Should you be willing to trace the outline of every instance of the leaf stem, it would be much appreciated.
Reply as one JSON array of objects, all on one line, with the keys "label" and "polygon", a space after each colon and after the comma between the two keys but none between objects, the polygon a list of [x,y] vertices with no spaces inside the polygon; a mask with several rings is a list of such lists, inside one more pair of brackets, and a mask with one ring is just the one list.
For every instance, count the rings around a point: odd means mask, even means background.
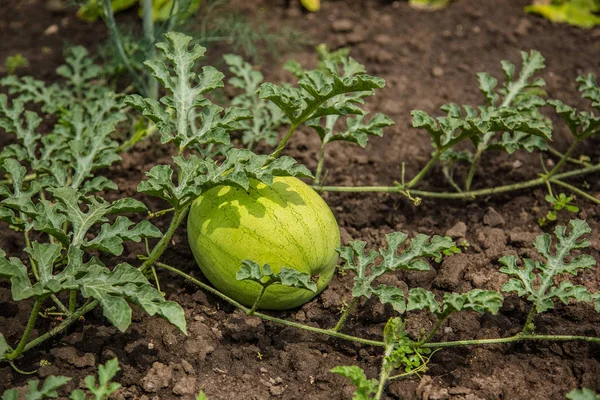
[{"label": "leaf stem", "polygon": [[165,209],[155,212],[148,212],[148,216],[147,219],[152,219],[163,215],[175,211],[175,208],[167,208],[169,209]]},{"label": "leaf stem", "polygon": [[69,293],[69,314],[71,314],[75,311],[77,304],[77,291],[75,290],[70,290]]},{"label": "leaf stem", "polygon": [[186,206],[181,209],[175,209],[174,215],[169,227],[167,231],[159,241],[148,256],[148,257],[144,262],[138,269],[143,273],[153,264],[157,261],[166,249],[176,230],[185,218],[189,210],[190,206]]},{"label": "leaf stem", "polygon": [[32,331],[34,329],[37,318],[40,311],[41,306],[46,297],[47,296],[43,296],[36,299],[31,312],[27,325],[19,342],[17,346],[13,351],[8,354],[4,356],[5,359],[11,361],[18,357],[24,351]]},{"label": "leaf stem", "polygon": [[418,174],[410,181],[408,183],[405,188],[411,188],[415,186],[426,174],[433,166],[435,164],[442,154],[444,150],[441,150],[436,152],[433,156],[426,164]]},{"label": "leaf stem", "polygon": [[285,147],[290,138],[298,126],[297,124],[292,124],[283,139],[282,139],[277,147],[274,152],[269,155],[270,156],[268,157],[273,159],[278,157],[281,152]]},{"label": "leaf stem", "polygon": [[472,183],[480,158],[482,154],[483,150],[481,147],[478,147],[474,156],[473,160],[469,169],[467,177],[465,183],[465,191],[469,191],[471,187]]},{"label": "leaf stem", "polygon": [[380,400],[383,394],[386,382],[393,369],[387,361],[387,357],[391,355],[394,349],[394,343],[387,345],[386,346],[385,352],[383,357],[382,366],[380,373],[379,382],[378,388],[375,396],[375,400]]},{"label": "leaf stem", "polygon": [[[330,329],[323,329],[297,323],[270,316],[259,312],[255,312],[254,315],[268,321],[305,330],[315,333],[321,334],[373,346],[385,346],[384,342],[371,340],[357,337],[340,333]],[[208,285],[173,267],[160,262],[155,262],[154,265],[168,270],[176,274],[181,276],[201,288],[225,301],[248,314],[251,309],[245,306]]]},{"label": "leaf stem", "polygon": [[22,352],[25,352],[38,345],[42,343],[52,337],[55,336],[67,328],[85,314],[93,309],[98,305],[98,301],[95,300],[88,303],[67,317],[63,322],[44,334],[40,336],[28,343],[24,348]]},{"label": "leaf stem", "polygon": [[429,333],[421,340],[417,343],[417,346],[421,346],[424,344],[429,342],[435,335],[444,322],[446,321],[449,316],[449,315],[443,317],[438,319],[436,323]]},{"label": "leaf stem", "polygon": [[597,198],[576,187],[565,182],[561,181],[557,179],[550,179],[550,182],[564,187],[568,189],[572,192],[577,194],[597,204],[600,204],[600,199]]},{"label": "leaf stem", "polygon": [[347,318],[352,310],[355,306],[358,300],[357,298],[353,297],[349,304],[346,307],[343,311],[343,312],[340,318],[335,326],[332,330],[337,332],[338,331],[343,327]]},{"label": "leaf stem", "polygon": [[[39,281],[40,279],[39,270],[38,272],[37,266],[34,260],[30,254],[29,258],[33,274],[36,280]],[[26,244],[26,247],[32,249],[31,240],[30,242],[29,234],[29,230],[27,229],[25,230],[24,231],[24,236]]]},{"label": "leaf stem", "polygon": [[546,178],[549,179],[553,177],[560,169],[567,160],[568,160],[575,149],[580,142],[580,140],[579,139],[575,139],[568,149],[564,154],[557,164],[546,175]]},{"label": "leaf stem", "polygon": [[260,303],[268,286],[267,285],[263,285],[259,294],[252,307],[248,312],[247,314],[253,316]]},{"label": "leaf stem", "polygon": [[[586,167],[593,165],[588,162],[577,159],[570,157],[566,157],[566,161],[575,164],[580,165]],[[565,158],[565,154],[564,154],[553,148],[549,146],[548,145],[547,151],[552,154],[560,158],[560,159]]]},{"label": "leaf stem", "polygon": [[[35,173],[33,173],[23,177],[22,181],[25,182],[31,181],[37,178],[39,176]],[[7,185],[9,185],[13,183],[12,179],[8,178],[9,179],[0,180],[0,184]]]},{"label": "leaf stem", "polygon": [[318,162],[314,180],[313,179],[313,184],[318,186],[321,182],[320,178],[321,178],[322,171],[324,162],[325,144],[324,140],[321,144],[319,153],[318,158]]},{"label": "leaf stem", "polygon": [[521,334],[525,335],[533,333],[535,329],[535,326],[533,322],[534,318],[536,314],[536,308],[534,304],[529,312],[525,322],[522,329]]}]

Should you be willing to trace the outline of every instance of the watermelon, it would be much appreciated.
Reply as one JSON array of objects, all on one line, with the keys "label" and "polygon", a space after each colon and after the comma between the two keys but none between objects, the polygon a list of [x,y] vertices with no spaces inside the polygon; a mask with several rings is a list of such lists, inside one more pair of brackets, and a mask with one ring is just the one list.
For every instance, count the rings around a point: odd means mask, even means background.
[{"label": "watermelon", "polygon": [[260,303],[260,308],[275,310],[295,308],[310,300],[325,288],[333,276],[338,260],[336,249],[340,244],[339,228],[331,211],[320,195],[299,179],[292,177],[276,177],[270,186],[252,179],[249,191],[233,186],[217,186],[204,193],[193,202],[188,218],[188,240],[195,258],[203,274],[218,290],[246,306],[252,306],[261,290],[261,285],[255,282],[236,280],[236,274],[244,260],[251,260],[261,265],[269,264],[274,272],[278,273],[281,267],[293,268],[301,272],[308,273],[317,285],[317,292],[275,284],[268,287]]}]

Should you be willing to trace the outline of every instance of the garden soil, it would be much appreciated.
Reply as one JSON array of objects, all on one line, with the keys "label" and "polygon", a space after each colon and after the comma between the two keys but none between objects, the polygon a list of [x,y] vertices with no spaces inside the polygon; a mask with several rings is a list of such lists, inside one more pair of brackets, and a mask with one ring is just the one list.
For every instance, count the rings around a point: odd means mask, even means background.
[{"label": "garden soil", "polygon": [[[371,139],[365,150],[349,144],[333,144],[326,157],[327,185],[390,185],[401,178],[403,162],[409,178],[430,158],[431,144],[425,132],[411,128],[410,110],[419,109],[438,115],[442,103],[482,104],[475,72],[486,71],[500,77],[502,58],[520,65],[520,50],[538,49],[546,58],[547,95],[575,106],[584,106],[574,81],[579,73],[600,72],[600,29],[584,30],[557,24],[523,13],[528,0],[457,0],[444,10],[427,12],[411,9],[405,1],[323,0],[321,12],[308,15],[295,4],[276,0],[230,1],[228,7],[252,18],[258,17],[273,30],[292,27],[315,44],[325,42],[333,49],[350,46],[352,56],[365,65],[371,74],[385,78],[388,85],[366,104],[369,110],[386,113],[397,122],[380,138]],[[6,388],[23,386],[28,378],[62,374],[73,378],[68,387],[83,386],[83,378],[112,357],[118,357],[122,369],[118,377],[122,386],[114,399],[191,399],[201,389],[212,399],[351,399],[354,388],[347,379],[329,372],[336,365],[359,365],[370,378],[376,378],[383,353],[379,349],[276,325],[246,315],[175,276],[161,272],[162,291],[185,308],[189,334],[185,336],[163,320],[135,311],[133,324],[124,334],[108,324],[98,309],[85,316],[86,320],[15,361],[20,370],[36,372],[26,376],[15,373],[7,364],[0,364],[0,393]],[[499,272],[498,258],[504,255],[536,257],[531,241],[553,226],[540,227],[537,220],[549,210],[541,187],[472,201],[425,200],[418,207],[396,194],[324,193],[339,223],[343,242],[362,240],[372,247],[382,246],[387,233],[399,230],[412,234],[448,234],[467,245],[463,253],[448,258],[428,272],[397,273],[385,283],[431,289],[440,294],[477,288],[498,290],[506,279]],[[560,400],[571,389],[584,386],[600,391],[600,348],[597,344],[531,342],[441,350],[433,356],[427,374],[389,382],[385,399],[453,399]],[[66,44],[82,44],[93,51],[108,38],[103,23],[88,24],[75,19],[73,8],[62,9],[55,1],[27,0],[3,0],[0,9],[0,60],[21,52],[31,64],[20,73],[52,81]],[[502,337],[517,334],[529,311],[528,304],[510,295],[497,316],[462,313],[451,318],[434,338],[439,341]],[[141,145],[123,156],[123,162],[107,173],[121,188],[117,196],[133,196],[146,202],[155,211],[166,207],[161,202],[136,194],[136,186],[154,164],[171,162],[168,147]],[[352,274],[337,274],[326,291],[300,309],[272,314],[290,320],[324,328],[334,326],[342,305],[351,299]],[[482,188],[534,178],[540,169],[540,158],[521,152],[511,155],[489,153],[476,172],[474,188]],[[562,306],[535,319],[537,332],[600,336],[600,316],[588,305]],[[383,325],[395,312],[371,300],[361,301],[343,331],[380,341]],[[26,325],[31,303],[12,303],[8,284],[0,285],[0,329],[10,342],[16,341]],[[292,79],[281,67],[286,59],[295,59],[308,67],[317,65],[313,46],[300,46],[258,66],[270,82]],[[181,228],[161,260],[203,280],[187,244],[185,227]],[[318,137],[302,129],[292,138],[286,152],[314,170],[318,151]],[[591,225],[591,255],[600,261],[600,207],[578,198],[579,216]],[[10,256],[22,256],[23,239],[2,226],[0,245]],[[441,169],[434,167],[418,188],[448,192]],[[407,316],[409,334],[417,338],[420,327],[431,328],[433,319],[425,312]],[[554,117],[553,146],[564,151],[570,142],[565,126]],[[573,280],[595,291],[600,289],[598,269],[585,271]],[[600,197],[600,181],[597,175],[578,179],[577,185],[588,184],[590,193]],[[597,139],[578,149],[595,160],[600,156],[600,143]],[[136,265],[142,247],[130,246],[124,260]],[[209,49],[214,61],[228,46],[221,44]],[[46,330],[59,322],[41,319],[38,328]],[[135,13],[119,14],[119,21],[136,21]],[[164,230],[169,222],[167,216],[156,223]],[[565,224],[572,215],[562,215],[558,221]],[[10,142],[4,134],[0,146]]]}]

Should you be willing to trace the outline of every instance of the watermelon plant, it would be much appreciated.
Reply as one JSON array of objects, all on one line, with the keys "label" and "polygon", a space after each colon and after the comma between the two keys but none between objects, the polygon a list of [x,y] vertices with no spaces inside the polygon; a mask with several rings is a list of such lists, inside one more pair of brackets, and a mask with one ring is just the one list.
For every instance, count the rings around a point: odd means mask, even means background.
[{"label": "watermelon plant", "polygon": [[[0,165],[6,177],[0,184],[0,219],[23,236],[25,258],[11,257],[0,249],[0,277],[9,280],[14,301],[32,300],[33,304],[27,327],[15,343],[0,334],[0,361],[15,362],[23,353],[65,330],[89,311],[99,306],[107,320],[123,332],[131,324],[131,302],[151,315],[161,316],[185,332],[186,326],[182,308],[162,295],[155,269],[161,268],[184,278],[244,312],[268,321],[381,349],[383,354],[379,377],[370,379],[358,366],[338,366],[332,371],[350,378],[358,387],[355,398],[381,399],[388,381],[425,372],[435,352],[447,347],[488,345],[524,341],[580,341],[600,344],[600,337],[556,334],[536,328],[536,316],[555,307],[557,301],[589,303],[600,313],[600,294],[567,279],[597,263],[588,253],[590,228],[585,221],[575,220],[535,239],[536,261],[507,256],[497,260],[507,281],[500,291],[475,289],[464,293],[438,293],[419,287],[392,286],[385,278],[398,271],[427,271],[457,250],[450,238],[396,232],[386,235],[386,247],[368,251],[367,243],[354,241],[340,248],[338,226],[323,200],[298,178],[313,178],[309,170],[281,152],[301,124],[314,129],[322,140],[321,150],[334,139],[363,144],[391,121],[382,115],[364,121],[363,99],[385,84],[382,79],[365,74],[364,68],[344,54],[322,51],[320,66],[309,72],[292,63],[288,66],[298,77],[297,86],[266,83],[241,60],[229,55],[228,62],[237,77],[231,79],[238,88],[254,87],[260,98],[252,100],[249,89],[238,103],[262,108],[270,101],[286,116],[280,119],[290,126],[271,154],[263,155],[231,146],[231,132],[255,131],[251,112],[239,107],[222,108],[211,100],[210,93],[223,85],[224,75],[211,66],[196,67],[206,50],[191,43],[192,37],[171,31],[157,46],[157,56],[145,63],[152,76],[163,85],[166,94],[159,100],[137,94],[123,96],[99,84],[101,71],[81,48],[74,49],[58,72],[67,81],[50,86],[30,78],[5,77],[1,82],[12,96],[0,95],[0,128],[15,135],[16,142],[0,151]],[[540,149],[547,145],[551,129],[539,110],[543,100],[536,94],[543,82],[532,77],[544,61],[538,53],[523,54],[523,70],[516,76],[513,64],[503,63],[508,82],[499,90],[493,77],[480,73],[480,84],[488,103],[478,108],[447,105],[447,116],[436,120],[419,110],[413,113],[415,125],[426,128],[436,149],[432,159],[416,177],[392,190],[412,197],[412,188],[444,155],[457,153],[453,147],[466,139],[474,144],[473,157],[449,157],[445,161],[468,160],[468,171],[475,171],[482,154],[493,149]],[[135,109],[155,125],[163,145],[171,144],[176,154],[171,163],[154,166],[138,186],[138,192],[160,199],[166,208],[150,212],[141,201],[128,198],[107,201],[106,192],[118,187],[105,176],[105,169],[120,159],[120,153],[140,139],[136,132],[117,142],[114,131],[124,130],[124,104]],[[507,294],[523,297],[532,304],[520,332],[508,337],[454,341],[438,341],[447,320],[458,312],[498,313]],[[262,308],[280,309],[298,306],[322,290],[333,274],[338,256],[342,261],[340,269],[355,276],[351,297],[335,325],[325,328],[290,321],[258,311]],[[373,297],[397,314],[386,322],[380,341],[344,333],[348,319],[360,302]],[[187,216],[191,248],[204,274],[214,287],[158,260]],[[598,132],[599,118],[554,100],[549,102],[568,125],[577,144]],[[534,184],[557,185],[579,191],[561,179],[600,169],[570,158],[576,144]],[[146,250],[136,267],[121,261],[126,245],[144,240]],[[600,91],[592,75],[580,78],[582,94],[600,108]],[[58,117],[51,134],[41,135],[41,116],[27,108],[33,101],[44,114]],[[427,311],[435,322],[408,330],[406,314]],[[55,327],[30,339],[39,318],[60,318]],[[170,215],[167,231],[162,234],[144,216]],[[467,172],[461,199],[477,192],[468,189],[476,173]],[[583,166],[573,172],[557,173],[566,162]],[[58,384],[51,381],[46,391],[52,395]],[[323,167],[321,154],[315,179]],[[230,241],[240,245],[224,247]],[[154,277],[155,288],[147,277]]]},{"label": "watermelon plant", "polygon": [[[440,107],[446,115],[436,118],[421,110],[412,111],[412,127],[424,129],[431,138],[433,149],[432,158],[410,179],[403,177],[392,186],[351,187],[314,185],[320,191],[357,192],[382,192],[399,193],[418,205],[422,198],[447,199],[469,199],[520,190],[537,186],[547,187],[550,206],[570,209],[554,200],[562,201],[560,195],[556,197],[553,187],[560,186],[571,193],[599,205],[600,199],[565,181],[570,178],[597,173],[600,169],[600,164],[590,162],[589,157],[572,158],[573,154],[581,143],[600,133],[600,115],[594,113],[600,110],[600,91],[594,74],[582,75],[577,78],[582,97],[590,101],[593,111],[580,111],[555,99],[543,100],[545,80],[535,75],[544,68],[544,58],[538,51],[532,51],[528,53],[522,52],[522,65],[519,74],[514,63],[504,60],[501,64],[505,77],[505,83],[499,87],[498,79],[486,73],[478,73],[479,87],[486,100],[484,105],[473,106],[450,103]],[[540,153],[540,158],[548,157],[553,166],[549,171],[543,166],[538,178],[489,188],[472,189],[473,183],[478,174],[482,175],[480,163],[483,156],[493,151],[502,151],[511,154],[520,150]],[[549,119],[542,114],[541,107],[550,105],[562,120],[572,135],[572,142],[564,154],[550,146],[553,128]],[[423,191],[415,188],[437,164],[441,164],[444,177],[455,192]],[[579,168],[562,171],[569,163]],[[470,142],[471,150],[462,150],[465,142]],[[570,199],[569,207],[575,206]],[[466,170],[461,174],[456,174],[460,170]],[[554,162],[551,157],[558,158]]]},{"label": "watermelon plant", "polygon": [[[98,366],[98,383],[94,375],[87,375],[84,380],[87,390],[91,396],[88,396],[85,392],[80,389],[73,390],[68,399],[75,400],[104,400],[108,399],[110,395],[116,392],[121,386],[120,384],[112,381],[120,370],[118,364],[118,360],[115,358]],[[30,380],[25,395],[25,399],[35,399],[40,400],[58,397],[58,390],[62,389],[72,378],[61,376],[50,376],[44,380],[41,388],[39,380]],[[4,392],[2,396],[2,400],[18,400],[20,394],[17,389],[9,389]]]}]

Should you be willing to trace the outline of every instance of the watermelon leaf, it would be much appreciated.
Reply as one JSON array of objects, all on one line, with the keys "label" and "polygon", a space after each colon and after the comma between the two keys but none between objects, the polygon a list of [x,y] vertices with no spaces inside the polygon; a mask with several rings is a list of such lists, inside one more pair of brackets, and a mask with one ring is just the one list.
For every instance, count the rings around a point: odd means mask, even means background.
[{"label": "watermelon leaf", "polygon": [[547,233],[536,237],[535,245],[536,251],[547,261],[543,262],[534,261],[527,258],[523,260],[523,267],[518,267],[516,256],[505,256],[499,260],[503,267],[499,270],[512,278],[501,289],[506,292],[514,292],[532,302],[537,313],[543,312],[553,308],[555,298],[566,304],[571,300],[582,302],[590,302],[594,299],[584,286],[575,285],[568,281],[564,281],[559,285],[555,284],[553,278],[561,274],[567,274],[577,275],[581,270],[590,268],[597,263],[591,255],[570,255],[575,250],[587,248],[591,245],[589,240],[581,238],[592,230],[584,220],[570,220],[571,229],[570,234],[566,233],[567,227],[558,225],[555,230],[556,243],[553,245],[551,236]]},{"label": "watermelon leaf", "polygon": [[[408,240],[408,235],[401,232],[386,234],[387,248],[380,248],[379,251],[372,250],[366,254],[364,250],[366,243],[361,241],[350,242],[348,246],[341,247],[338,251],[343,261],[342,269],[352,271],[356,274],[354,278],[353,298],[377,296],[381,302],[390,304],[398,311],[403,313],[406,309],[404,295],[400,289],[385,285],[373,286],[375,280],[384,274],[399,269],[425,271],[430,269],[427,259],[442,259],[444,250],[454,248],[454,241],[438,236],[431,237],[421,234],[412,239]],[[399,251],[401,245],[405,246],[403,250]]]},{"label": "watermelon leaf", "polygon": [[250,281],[258,283],[265,288],[275,284],[279,284],[284,286],[300,288],[309,290],[313,292],[317,292],[317,285],[311,280],[311,276],[306,273],[300,272],[295,269],[282,266],[279,273],[274,273],[268,263],[261,266],[253,261],[249,260],[243,260],[242,265],[236,274],[236,279],[242,281]]},{"label": "watermelon leaf", "polygon": [[368,379],[364,371],[359,366],[336,366],[329,371],[338,374],[351,380],[351,381],[357,388],[354,394],[353,400],[370,400],[377,390],[378,382],[376,379]]}]

